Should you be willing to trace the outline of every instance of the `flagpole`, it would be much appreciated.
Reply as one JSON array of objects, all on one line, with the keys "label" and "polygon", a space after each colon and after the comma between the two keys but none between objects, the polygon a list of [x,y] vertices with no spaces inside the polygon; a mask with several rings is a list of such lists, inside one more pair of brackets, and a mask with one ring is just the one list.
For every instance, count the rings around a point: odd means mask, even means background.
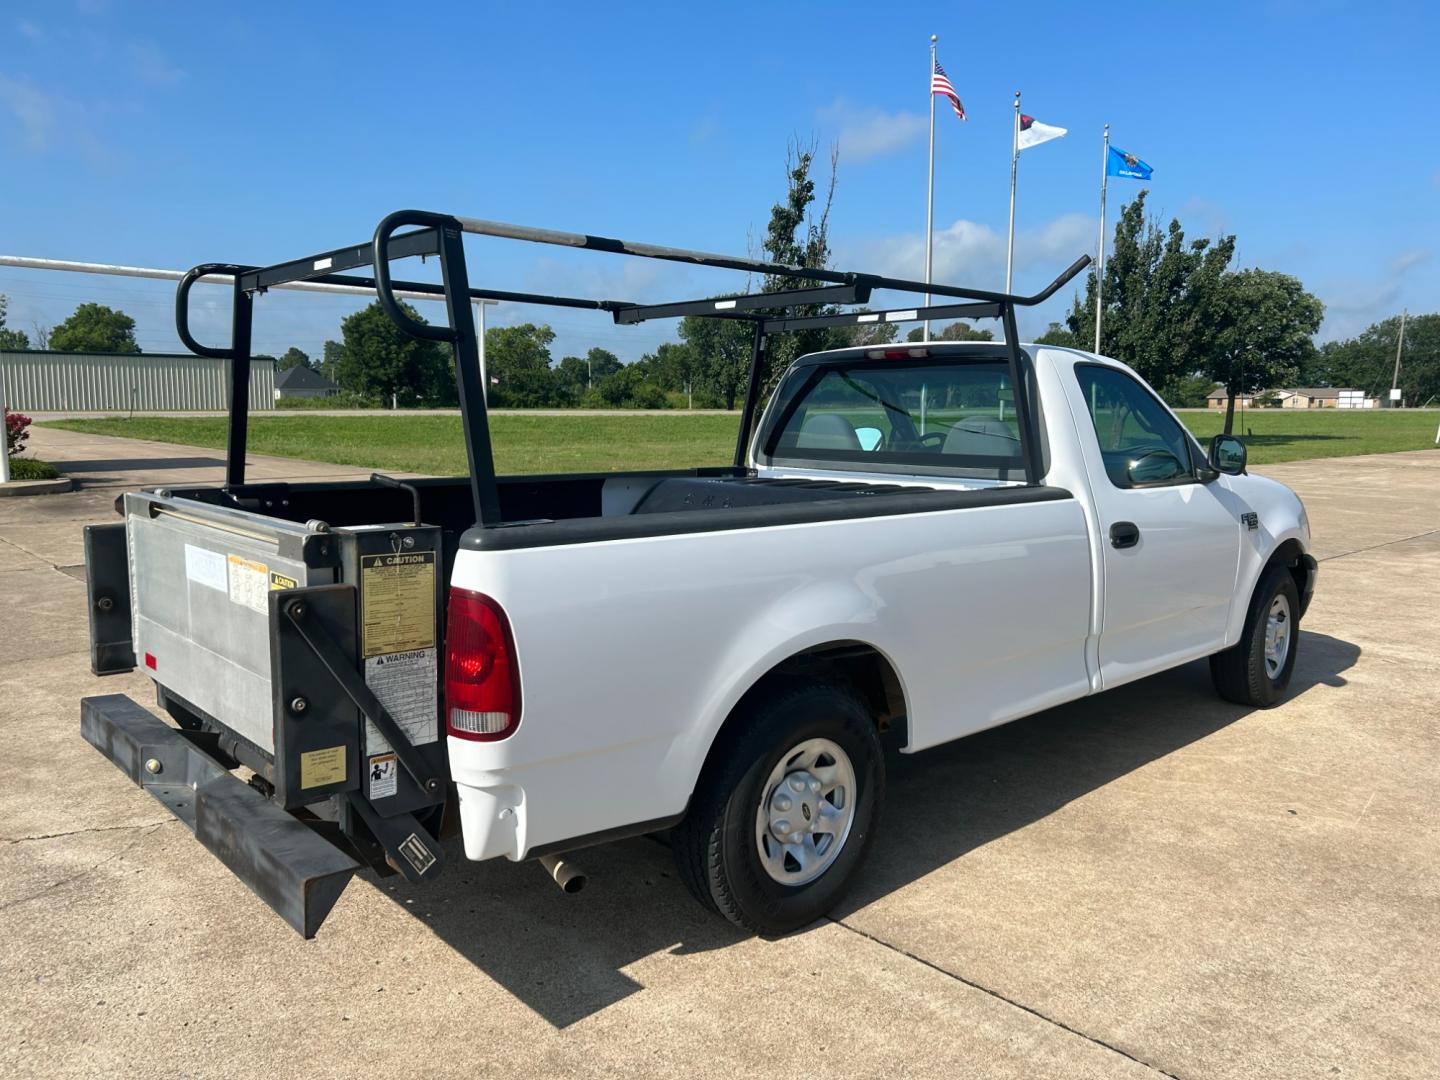
[{"label": "flagpole", "polygon": [[1015,92],[1012,146],[1012,157],[1010,181],[1009,223],[1007,249],[1007,261],[1005,291],[1010,294],[1012,287],[1015,222],[1016,183],[1018,159],[1018,140],[1020,128],[1021,91]]},{"label": "flagpole", "polygon": [[[935,107],[934,76],[936,61],[936,43],[939,35],[931,34],[930,39],[930,69],[927,75],[928,82],[930,107],[929,152],[925,246],[925,282],[927,286],[932,283],[934,170],[935,166]],[[930,321],[926,319],[923,325],[923,341],[930,341]],[[927,309],[931,303],[931,294],[927,291],[925,301]]]},{"label": "flagpole", "polygon": [[1103,293],[1105,258],[1105,238],[1106,200],[1108,176],[1109,125],[1105,123],[1102,147],[1102,182],[1100,198],[1100,211],[1096,279],[1095,337],[1094,352],[1098,355],[1101,351],[1101,331],[1103,315]]}]

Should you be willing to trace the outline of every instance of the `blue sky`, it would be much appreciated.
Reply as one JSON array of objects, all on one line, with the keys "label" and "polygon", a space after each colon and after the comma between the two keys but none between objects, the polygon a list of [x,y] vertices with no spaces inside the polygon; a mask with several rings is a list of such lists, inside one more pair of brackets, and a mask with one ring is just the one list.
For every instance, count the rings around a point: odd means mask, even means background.
[{"label": "blue sky", "polygon": [[[1003,285],[1012,92],[1022,89],[1025,112],[1071,133],[1020,155],[1016,290],[1036,289],[1095,242],[1102,124],[1111,122],[1113,142],[1153,164],[1152,208],[1180,218],[1191,235],[1237,232],[1240,263],[1297,274],[1328,306],[1322,337],[1346,335],[1401,309],[1440,310],[1440,70],[1434,61],[1440,15],[1428,4],[1295,2],[1117,5],[756,4],[694,5],[264,4],[228,5],[10,0],[0,12],[0,253],[181,268],[203,261],[274,262],[366,239],[386,211],[409,206],[711,250],[743,252],[782,192],[785,145],[795,137],[841,148],[831,239],[840,268],[922,276],[929,33],[971,116],[963,125],[943,106],[937,113],[936,279],[990,288]],[[736,287],[734,276],[497,241],[471,241],[473,282],[655,302]],[[58,323],[81,300],[109,302],[135,315],[146,351],[174,350],[170,285],[0,268],[13,327]],[[317,349],[356,303],[272,293],[257,308],[256,350]],[[550,321],[560,335],[555,356],[600,344],[631,360],[670,334],[668,325],[617,328],[600,316],[506,305],[491,315],[497,322]],[[1068,308],[1070,291],[1020,322],[1027,337]],[[202,321],[222,341],[223,293],[212,291]],[[1112,179],[1110,220],[1139,184]]]}]

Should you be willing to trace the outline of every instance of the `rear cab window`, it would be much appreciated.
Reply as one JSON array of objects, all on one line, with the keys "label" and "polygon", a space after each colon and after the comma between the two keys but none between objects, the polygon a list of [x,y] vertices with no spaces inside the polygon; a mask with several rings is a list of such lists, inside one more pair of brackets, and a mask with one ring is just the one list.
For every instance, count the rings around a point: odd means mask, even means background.
[{"label": "rear cab window", "polygon": [[777,392],[774,416],[757,451],[771,465],[906,473],[945,473],[1006,481],[1025,480],[1024,460],[1010,367],[1004,359],[966,360],[946,358],[935,360],[853,360],[793,369]]}]

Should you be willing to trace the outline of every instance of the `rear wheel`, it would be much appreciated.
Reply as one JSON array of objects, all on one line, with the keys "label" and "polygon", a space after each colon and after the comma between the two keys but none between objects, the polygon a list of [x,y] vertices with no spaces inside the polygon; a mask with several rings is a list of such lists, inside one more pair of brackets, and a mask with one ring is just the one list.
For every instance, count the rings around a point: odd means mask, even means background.
[{"label": "rear wheel", "polygon": [[682,877],[700,901],[740,927],[768,937],[786,933],[821,918],[840,900],[858,870],[871,842],[884,797],[883,755],[875,726],[863,703],[846,689],[810,682],[783,684],[747,703],[739,726],[712,755],[693,798],[687,818],[675,831],[672,847]]},{"label": "rear wheel", "polygon": [[1267,708],[1278,704],[1288,687],[1298,652],[1299,636],[1299,596],[1294,580],[1284,566],[1272,565],[1263,573],[1252,598],[1241,639],[1236,645],[1210,657],[1211,674],[1217,691],[1223,698],[1241,704]]}]

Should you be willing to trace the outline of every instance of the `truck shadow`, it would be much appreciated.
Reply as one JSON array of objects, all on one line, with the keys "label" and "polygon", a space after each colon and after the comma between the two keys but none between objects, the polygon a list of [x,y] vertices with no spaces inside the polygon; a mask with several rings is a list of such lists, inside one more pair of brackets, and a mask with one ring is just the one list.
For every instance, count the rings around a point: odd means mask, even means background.
[{"label": "truck shadow", "polygon": [[[579,852],[575,859],[592,875],[589,887],[578,895],[564,896],[535,863],[467,863],[457,842],[447,842],[448,869],[440,881],[418,889],[392,877],[374,884],[484,973],[557,1028],[565,1028],[645,988],[626,970],[643,965],[660,971],[676,957],[737,945],[747,936],[698,906],[677,878],[663,838],[641,838]],[[1117,778],[1217,732],[1254,711],[1216,699],[1203,661],[916,755],[890,757],[890,804],[916,807],[925,819],[924,828],[884,829],[856,888],[837,917],[891,893],[1003,835],[1025,827]],[[1290,690],[1292,698],[1317,685],[1340,686],[1361,653],[1357,645],[1306,631]]]}]

